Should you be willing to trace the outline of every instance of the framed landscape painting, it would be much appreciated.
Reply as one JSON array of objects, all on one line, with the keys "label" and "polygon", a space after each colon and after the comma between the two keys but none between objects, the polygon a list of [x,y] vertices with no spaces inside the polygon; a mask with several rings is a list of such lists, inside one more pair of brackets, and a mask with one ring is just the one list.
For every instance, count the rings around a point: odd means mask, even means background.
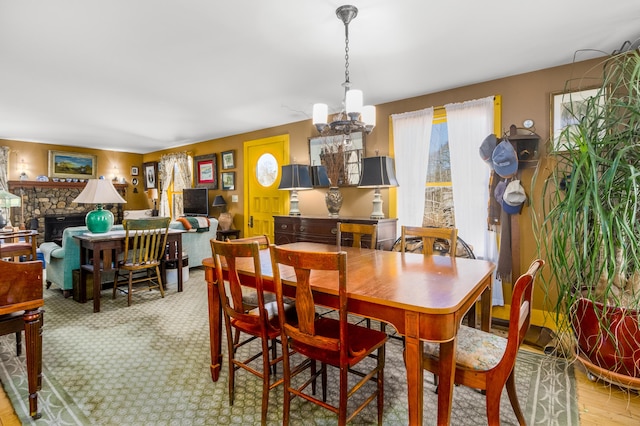
[{"label": "framed landscape painting", "polygon": [[195,188],[218,189],[217,168],[217,156],[214,152],[214,154],[199,156],[194,157]]},{"label": "framed landscape painting", "polygon": [[49,165],[48,169],[50,177],[60,178],[95,179],[96,177],[97,159],[96,155],[69,152],[65,151],[59,151],[49,150]]}]

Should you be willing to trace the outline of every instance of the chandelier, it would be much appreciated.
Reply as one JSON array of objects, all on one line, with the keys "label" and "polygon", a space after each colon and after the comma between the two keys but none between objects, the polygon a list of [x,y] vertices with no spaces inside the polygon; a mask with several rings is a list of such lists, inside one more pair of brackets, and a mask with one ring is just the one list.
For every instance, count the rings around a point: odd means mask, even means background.
[{"label": "chandelier", "polygon": [[375,125],[376,115],[375,107],[372,105],[363,106],[363,94],[361,90],[351,89],[349,69],[349,33],[348,28],[350,21],[357,16],[358,10],[355,6],[349,5],[340,6],[336,11],[337,17],[344,23],[345,29],[345,80],[342,85],[345,91],[342,111],[335,115],[332,122],[328,123],[328,108],[327,104],[317,103],[313,105],[313,123],[316,127],[319,133],[326,133],[329,129],[335,133],[344,133],[348,137],[351,133],[362,131],[368,134],[372,131]]}]

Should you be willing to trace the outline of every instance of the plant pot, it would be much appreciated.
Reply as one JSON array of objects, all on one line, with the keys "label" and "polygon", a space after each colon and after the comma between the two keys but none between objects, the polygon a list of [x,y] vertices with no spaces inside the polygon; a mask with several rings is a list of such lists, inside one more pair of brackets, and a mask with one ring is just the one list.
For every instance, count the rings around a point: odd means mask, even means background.
[{"label": "plant pot", "polygon": [[571,322],[577,340],[578,350],[578,356],[592,373],[606,380],[609,375],[617,383],[625,382],[621,377],[635,378],[636,386],[640,385],[640,339],[639,316],[637,311],[619,307],[605,306],[601,303],[592,301],[585,298],[581,298],[576,301],[571,312]]},{"label": "plant pot", "polygon": [[325,199],[330,218],[331,217],[338,217],[343,201],[343,197],[340,192],[338,187],[330,187],[328,192],[326,194]]}]

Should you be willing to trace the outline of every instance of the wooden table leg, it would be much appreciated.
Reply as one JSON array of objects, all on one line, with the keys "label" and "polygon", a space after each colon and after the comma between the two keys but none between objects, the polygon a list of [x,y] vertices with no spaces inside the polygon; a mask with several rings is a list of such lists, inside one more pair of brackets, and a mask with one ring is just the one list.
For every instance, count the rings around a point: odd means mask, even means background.
[{"label": "wooden table leg", "polygon": [[222,320],[220,298],[215,277],[214,268],[205,264],[209,260],[213,265],[213,258],[204,259],[205,269],[205,278],[207,282],[209,314],[210,338],[211,362],[210,368],[212,380],[215,382],[218,381],[222,364],[221,339],[221,332]]},{"label": "wooden table leg", "polygon": [[94,248],[93,253],[93,309],[94,313],[100,312],[101,281],[101,255],[101,250]]},{"label": "wooden table leg", "polygon": [[449,425],[451,417],[451,408],[455,374],[455,340],[440,343],[439,362],[439,372],[440,370],[438,385],[438,425]]},{"label": "wooden table leg", "polygon": [[34,419],[40,418],[40,413],[38,413],[38,396],[37,392],[41,389],[42,379],[42,343],[41,328],[42,312],[39,309],[35,310],[26,311],[23,317],[25,324],[25,333],[26,359],[28,380],[29,404],[30,416]]},{"label": "wooden table leg", "polygon": [[490,332],[491,330],[492,303],[492,290],[491,286],[492,276],[487,277],[488,283],[487,289],[482,293],[481,298],[481,328],[483,331]]},{"label": "wooden table leg", "polygon": [[422,366],[423,344],[419,337],[419,317],[417,313],[410,312],[405,314],[406,335],[405,336],[405,363],[407,372],[409,423],[411,425],[421,425],[423,421],[423,370]]}]

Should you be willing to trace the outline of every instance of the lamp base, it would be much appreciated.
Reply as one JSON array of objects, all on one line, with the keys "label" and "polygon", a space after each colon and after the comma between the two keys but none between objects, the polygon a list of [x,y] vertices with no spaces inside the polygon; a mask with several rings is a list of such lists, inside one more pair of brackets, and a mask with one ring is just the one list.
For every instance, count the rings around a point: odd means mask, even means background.
[{"label": "lamp base", "polygon": [[112,212],[108,210],[104,210],[101,204],[96,205],[96,210],[91,211],[87,213],[85,220],[86,225],[89,231],[93,233],[105,233],[111,230],[113,226],[114,222],[114,217]]},{"label": "lamp base", "polygon": [[299,202],[298,197],[297,190],[291,190],[290,199],[290,208],[289,215],[292,216],[300,216],[301,214],[300,210],[299,209]]},{"label": "lamp base", "polygon": [[376,188],[374,194],[373,207],[373,211],[371,215],[370,214],[370,218],[375,219],[383,219],[385,216],[382,210],[382,206],[383,202],[380,192],[380,188]]}]

